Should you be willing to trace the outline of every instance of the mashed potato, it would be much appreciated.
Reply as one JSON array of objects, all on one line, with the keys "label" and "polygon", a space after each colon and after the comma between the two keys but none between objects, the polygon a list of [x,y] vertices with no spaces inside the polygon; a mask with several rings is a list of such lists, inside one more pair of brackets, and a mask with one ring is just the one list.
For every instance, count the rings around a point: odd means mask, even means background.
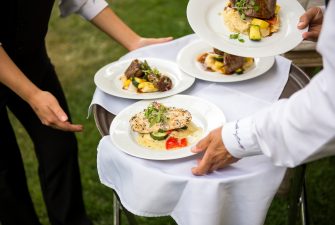
[{"label": "mashed potato", "polygon": [[245,34],[248,35],[250,25],[250,21],[241,19],[241,17],[237,10],[235,10],[229,7],[226,7],[225,10],[223,10],[222,14],[225,25],[227,26],[230,31],[230,32],[239,33]]},{"label": "mashed potato", "polygon": [[[202,129],[201,128],[196,126],[193,122],[189,122],[187,130],[171,131],[173,132],[169,135],[172,137],[179,138],[179,139],[183,138],[187,138],[188,144],[189,145],[200,139],[202,133]],[[150,134],[139,134],[136,139],[137,143],[142,146],[146,148],[149,148],[153,150],[166,150],[166,140],[160,140],[162,141],[155,140],[151,138]]]}]

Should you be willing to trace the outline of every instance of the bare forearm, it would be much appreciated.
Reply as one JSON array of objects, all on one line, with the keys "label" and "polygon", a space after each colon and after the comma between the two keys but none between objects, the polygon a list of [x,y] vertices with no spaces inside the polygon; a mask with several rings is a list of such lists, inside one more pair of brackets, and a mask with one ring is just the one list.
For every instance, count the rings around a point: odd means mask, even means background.
[{"label": "bare forearm", "polygon": [[107,7],[103,10],[96,16],[91,20],[92,23],[109,36],[114,39],[121,44],[126,48],[129,50],[131,50],[135,49],[134,43],[136,43],[142,38],[131,29],[114,13],[112,9],[111,9]]},{"label": "bare forearm", "polygon": [[9,88],[23,99],[28,102],[30,98],[35,93],[39,91],[39,90],[22,72],[14,63],[7,54],[4,49],[0,45],[0,82],[2,83]]}]

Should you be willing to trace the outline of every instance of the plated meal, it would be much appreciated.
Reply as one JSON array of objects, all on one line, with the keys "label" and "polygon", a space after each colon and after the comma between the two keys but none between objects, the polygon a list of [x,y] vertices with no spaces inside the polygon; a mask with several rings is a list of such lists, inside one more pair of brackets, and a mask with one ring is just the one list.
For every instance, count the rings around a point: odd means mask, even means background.
[{"label": "plated meal", "polygon": [[219,50],[215,49],[205,41],[199,40],[191,43],[183,48],[178,54],[177,59],[177,63],[181,70],[192,76],[202,80],[217,82],[237,82],[252,79],[264,74],[271,69],[275,61],[275,57],[273,56],[259,58],[247,57],[240,57],[225,53]]},{"label": "plated meal", "polygon": [[120,76],[120,80],[122,81],[123,85],[123,89],[128,90],[135,89],[139,93],[144,93],[155,92],[159,91],[162,92],[170,90],[173,86],[172,81],[168,76],[164,75],[156,68],[151,68],[147,61],[145,59],[143,62],[135,58],[131,63],[124,73],[124,74]]},{"label": "plated meal", "polygon": [[265,57],[277,55],[284,53],[294,48],[303,40],[302,35],[308,28],[301,30],[296,27],[299,22],[299,18],[305,11],[298,1],[276,0],[234,0],[189,0],[187,7],[187,18],[190,25],[194,32],[202,39],[214,47],[230,54],[246,57]]},{"label": "plated meal", "polygon": [[188,95],[178,95],[180,94],[157,100],[141,100],[127,107],[117,114],[111,124],[109,131],[112,143],[120,150],[130,155],[146,159],[159,160],[166,160],[177,159],[194,155],[195,153],[191,152],[191,148],[202,138],[215,128],[222,125],[225,121],[225,117],[222,111],[214,104],[201,98]]},{"label": "plated meal", "polygon": [[151,102],[147,108],[132,117],[129,122],[132,130],[138,134],[136,140],[141,146],[157,150],[171,150],[185,147],[192,143],[200,138],[202,131],[202,129],[196,126],[192,121],[192,116],[190,112],[182,108],[171,107],[167,107],[158,102]]},{"label": "plated meal", "polygon": [[230,31],[235,33],[230,35],[230,38],[239,40],[240,42],[244,42],[244,39],[239,38],[239,34],[244,34],[248,36],[250,40],[259,41],[263,38],[271,35],[279,31],[280,27],[280,15],[279,17],[280,6],[276,4],[276,0],[230,0],[222,12],[222,16],[225,24]]},{"label": "plated meal", "polygon": [[94,76],[94,81],[97,87],[104,92],[113,96],[131,99],[156,99],[170,96],[181,92],[193,85],[195,78],[188,75],[179,69],[176,63],[166,60],[154,58],[135,58],[133,59],[118,61],[111,63],[101,68]]},{"label": "plated meal", "polygon": [[235,73],[238,74],[243,74],[243,73],[254,65],[254,58],[248,57],[242,57],[226,53],[222,51],[215,48],[213,48],[213,51],[207,52],[201,54],[197,57],[197,61],[203,65],[203,68],[207,71],[213,72],[217,72],[226,75],[230,75]]}]

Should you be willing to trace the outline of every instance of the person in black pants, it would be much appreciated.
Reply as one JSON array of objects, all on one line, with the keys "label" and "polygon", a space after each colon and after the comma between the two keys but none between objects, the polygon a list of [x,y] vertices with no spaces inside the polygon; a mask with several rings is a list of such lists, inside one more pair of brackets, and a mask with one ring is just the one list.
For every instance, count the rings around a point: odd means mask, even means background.
[{"label": "person in black pants", "polygon": [[[82,190],[77,156],[78,154],[77,143],[74,133],[82,130],[82,125],[72,124],[70,114],[62,88],[46,51],[45,40],[50,15],[54,2],[53,0],[12,0],[0,2],[0,131],[0,225],[36,225],[40,224],[33,205],[27,185],[23,162],[13,129],[8,118],[8,109],[15,115],[27,131],[33,142],[39,165],[38,170],[43,196],[51,225],[87,225],[92,224],[86,214],[82,196]],[[93,7],[88,4],[96,4],[94,12],[84,10],[84,16],[97,26],[130,50],[146,45],[168,41],[172,38],[165,38],[157,39],[140,37],[129,28],[108,8],[103,0],[82,0],[80,7],[70,6],[70,11],[77,8],[83,9]],[[64,0],[60,3],[68,3],[72,0]]]}]

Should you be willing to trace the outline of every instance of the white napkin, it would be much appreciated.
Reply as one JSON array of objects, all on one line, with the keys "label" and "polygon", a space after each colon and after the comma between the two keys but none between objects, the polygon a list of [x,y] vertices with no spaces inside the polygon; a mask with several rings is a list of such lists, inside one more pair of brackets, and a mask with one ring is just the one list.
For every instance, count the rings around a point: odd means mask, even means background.
[{"label": "white napkin", "polygon": [[[98,171],[101,182],[107,186],[113,188],[118,194],[123,205],[130,211],[138,215],[147,216],[156,216],[171,215],[179,225],[201,225],[205,224],[218,225],[222,224],[229,225],[251,225],[263,224],[268,208],[287,169],[276,167],[264,156],[257,156],[243,159],[229,167],[206,176],[198,177],[192,175],[191,168],[196,165],[196,158],[201,156],[194,156],[182,159],[167,161],[155,161],[140,159],[123,153],[112,144],[109,136],[105,136],[99,143],[97,161]],[[222,109],[228,121],[247,116],[276,101],[279,97],[287,81],[291,62],[279,56],[275,59],[275,65],[265,74],[254,79],[230,84],[209,82],[196,80],[195,84],[189,89],[182,93],[197,96],[212,102]],[[194,35],[190,35],[168,43],[152,46],[137,50],[126,55],[120,59],[142,57],[158,57],[174,61],[179,50],[188,43],[198,38]],[[136,101],[123,99],[105,94],[97,88],[93,97],[91,104],[99,104],[114,114],[118,114],[122,109]]]},{"label": "white napkin", "polygon": [[223,224],[228,225],[251,225],[263,224],[268,208],[285,172],[285,168],[274,167],[270,161],[263,156],[252,157],[244,159],[229,167],[206,176],[196,177],[191,174],[191,168],[196,165],[196,156],[182,159],[167,161],[154,161],[141,159],[127,155],[116,148],[111,142],[109,136],[105,136],[99,143],[97,161],[99,177],[102,183],[116,191],[123,205],[132,213],[143,216],[160,216],[171,215],[179,225],[202,225],[206,224],[217,225]]}]

